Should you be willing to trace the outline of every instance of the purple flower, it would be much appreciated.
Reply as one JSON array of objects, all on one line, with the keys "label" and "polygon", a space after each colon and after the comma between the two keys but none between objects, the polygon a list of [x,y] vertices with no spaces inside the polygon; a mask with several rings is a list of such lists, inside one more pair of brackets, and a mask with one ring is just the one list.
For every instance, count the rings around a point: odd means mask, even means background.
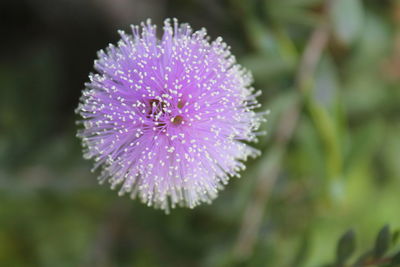
[{"label": "purple flower", "polygon": [[252,79],[251,74],[237,64],[228,47],[220,37],[210,43],[205,29],[193,32],[189,24],[179,24],[175,19],[172,26],[168,18],[164,23],[162,39],[156,37],[156,28],[149,20],[140,27],[132,26],[133,36],[120,31],[121,39],[117,46],[109,45],[106,51],[100,50],[94,64],[97,74],[91,74],[76,112],[82,116],[84,128],[78,132],[85,148],[84,156],[95,160],[94,170],[101,165],[102,172],[99,178],[99,182],[109,181],[113,189],[120,185],[119,194],[129,193],[132,198],[138,197],[147,204],[167,211],[177,205],[194,207],[202,202],[210,202],[216,197],[218,192],[228,181],[230,176],[239,176],[239,171],[245,168],[242,162],[249,156],[256,156],[259,152],[241,141],[256,141],[257,130],[262,119],[260,113],[256,113],[252,110],[259,106],[255,98],[257,94],[250,86]]}]

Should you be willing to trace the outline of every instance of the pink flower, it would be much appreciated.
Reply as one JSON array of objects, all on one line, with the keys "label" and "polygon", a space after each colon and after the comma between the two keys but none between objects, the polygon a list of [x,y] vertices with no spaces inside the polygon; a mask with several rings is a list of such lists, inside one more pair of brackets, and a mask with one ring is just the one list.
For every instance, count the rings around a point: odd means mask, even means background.
[{"label": "pink flower", "polygon": [[179,24],[175,19],[172,26],[168,18],[164,24],[161,41],[156,36],[156,27],[149,21],[138,26],[132,26],[133,36],[120,32],[122,38],[116,46],[110,45],[105,51],[100,50],[94,66],[98,74],[91,74],[77,111],[83,118],[84,128],[78,132],[85,148],[85,157],[95,159],[95,168],[100,166],[102,170],[100,182],[109,181],[113,189],[120,185],[120,194],[129,193],[133,198],[137,196],[146,204],[166,210],[177,205],[194,207],[202,202],[210,202],[216,197],[218,192],[228,181],[230,176],[239,176],[239,171],[246,167],[242,162],[249,156],[256,156],[259,152],[241,141],[255,141],[257,130],[262,119],[260,114],[252,110],[257,107],[256,94],[250,86],[252,79],[251,74],[237,64],[228,47],[220,37],[210,43],[205,29],[194,32],[188,24]]}]

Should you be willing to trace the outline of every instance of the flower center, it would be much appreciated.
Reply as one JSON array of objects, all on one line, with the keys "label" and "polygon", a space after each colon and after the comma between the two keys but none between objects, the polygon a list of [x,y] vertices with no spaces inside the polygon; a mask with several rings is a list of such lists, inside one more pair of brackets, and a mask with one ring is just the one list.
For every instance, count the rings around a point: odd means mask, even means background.
[{"label": "flower center", "polygon": [[[165,120],[166,119],[165,115],[168,113],[167,108],[167,104],[163,101],[161,101],[157,99],[149,99],[148,102],[146,117],[154,121],[158,127],[162,127],[166,125]],[[173,125],[180,125],[182,124],[184,120],[183,116],[179,115],[176,115],[170,119],[170,123],[171,121]],[[179,100],[176,107],[180,109],[184,107],[185,103],[181,100]]]},{"label": "flower center", "polygon": [[157,114],[164,113],[164,109],[166,105],[165,103],[160,101],[156,99],[150,99],[148,108],[147,115],[148,118],[156,116]]}]

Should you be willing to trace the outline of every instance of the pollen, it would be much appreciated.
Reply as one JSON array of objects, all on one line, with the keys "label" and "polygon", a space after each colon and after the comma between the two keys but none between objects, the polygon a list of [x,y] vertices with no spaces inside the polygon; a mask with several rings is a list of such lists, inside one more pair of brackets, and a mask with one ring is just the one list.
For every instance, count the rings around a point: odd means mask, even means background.
[{"label": "pollen", "polygon": [[182,109],[184,106],[184,102],[180,100],[177,105],[178,109]]},{"label": "pollen", "polygon": [[178,125],[182,124],[183,120],[183,117],[179,115],[175,116],[172,120],[172,122],[174,125]]}]

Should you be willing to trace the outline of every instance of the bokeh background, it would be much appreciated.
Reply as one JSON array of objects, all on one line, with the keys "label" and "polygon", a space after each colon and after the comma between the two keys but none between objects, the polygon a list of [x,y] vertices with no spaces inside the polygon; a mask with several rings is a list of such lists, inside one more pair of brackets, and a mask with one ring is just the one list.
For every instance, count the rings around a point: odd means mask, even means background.
[{"label": "bokeh background", "polygon": [[[356,241],[359,252],[372,246],[377,230],[387,222],[394,229],[400,225],[400,0],[146,0],[2,0],[0,8],[0,266],[321,266],[334,260],[337,240],[344,231],[352,227],[357,235]],[[168,215],[125,197],[118,197],[116,192],[97,184],[96,173],[90,173],[91,163],[82,159],[80,142],[75,136],[77,128],[74,110],[98,50],[118,40],[117,29],[129,30],[129,26],[149,18],[160,26],[166,17],[176,17],[182,22],[189,22],[196,30],[205,26],[213,39],[221,35],[231,47],[239,62],[252,71],[255,79],[254,86],[263,93],[259,100],[271,112],[262,130],[267,132],[255,146],[264,152],[262,156],[248,162],[241,179],[234,178],[212,205],[203,205],[193,210],[177,208]]]}]

